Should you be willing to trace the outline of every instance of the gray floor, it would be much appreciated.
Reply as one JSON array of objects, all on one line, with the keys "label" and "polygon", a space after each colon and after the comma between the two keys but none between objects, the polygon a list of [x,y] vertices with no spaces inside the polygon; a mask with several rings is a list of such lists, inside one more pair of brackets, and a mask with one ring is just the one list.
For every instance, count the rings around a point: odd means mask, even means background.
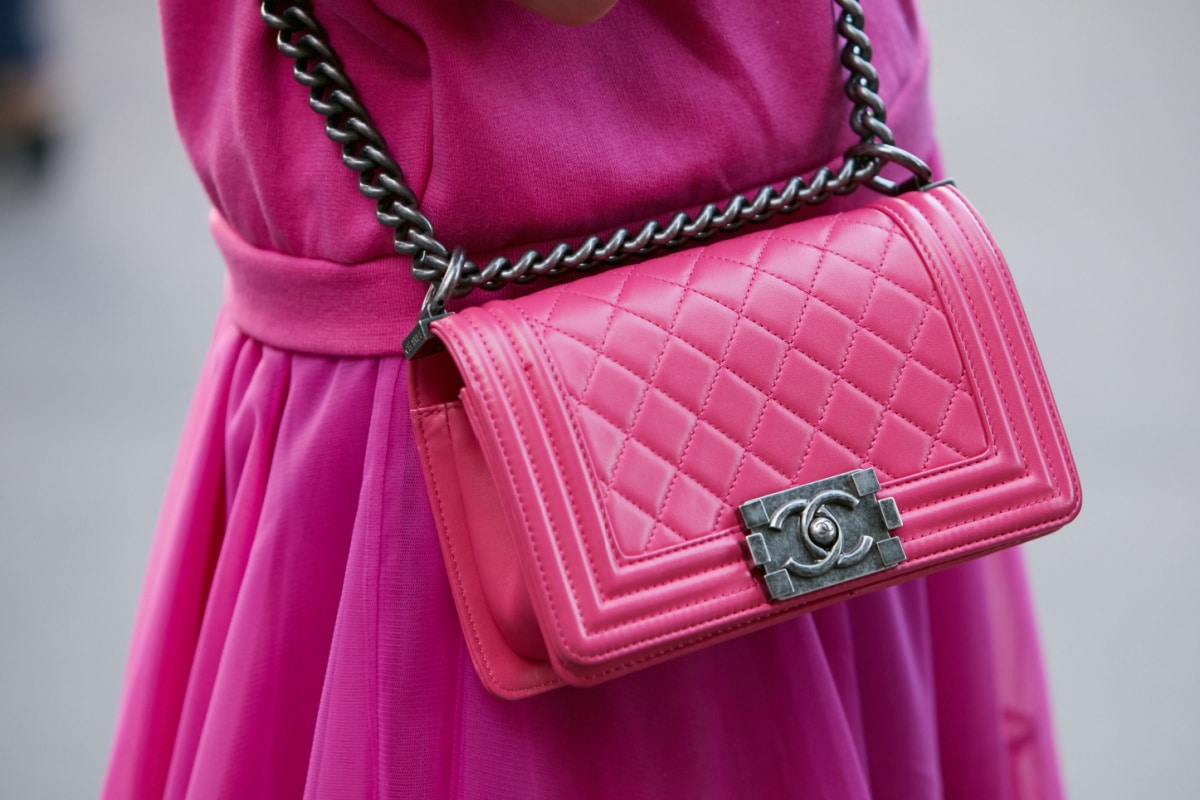
[{"label": "gray floor", "polygon": [[[1074,798],[1200,797],[1200,779],[1192,764],[1200,659],[1194,571],[1200,547],[1189,528],[1197,491],[1196,344],[1197,257],[1188,233],[1197,209],[1190,185],[1200,173],[1194,133],[1199,126],[1187,39],[1200,21],[1195,4],[1172,0],[1152,13],[1116,3],[973,3],[933,0],[924,3],[934,45],[939,128],[953,173],[994,228],[1020,285],[1079,460],[1085,487],[1085,512],[1073,527],[1027,548],[1044,634],[1066,778]],[[132,616],[160,496],[220,292],[220,263],[205,229],[206,205],[175,138],[167,104],[153,7],[147,2],[58,0],[47,7],[56,35],[67,146],[52,185],[38,194],[20,190],[10,178],[0,185],[0,787],[6,798],[94,797],[102,776]]]}]

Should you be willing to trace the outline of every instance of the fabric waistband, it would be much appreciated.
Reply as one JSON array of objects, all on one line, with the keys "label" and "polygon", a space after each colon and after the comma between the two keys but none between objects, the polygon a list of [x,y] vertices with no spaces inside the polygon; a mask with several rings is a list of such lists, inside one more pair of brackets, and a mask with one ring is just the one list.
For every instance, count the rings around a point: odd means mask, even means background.
[{"label": "fabric waistband", "polygon": [[[230,318],[241,332],[267,345],[291,351],[340,357],[402,356],[404,339],[413,327],[427,287],[412,278],[409,258],[395,255],[349,264],[270,251],[251,245],[215,208],[210,215],[210,229],[226,263],[225,301]],[[834,213],[869,201],[869,190],[861,190],[853,195],[834,198],[794,215],[782,215],[763,226],[772,227],[808,217]],[[938,177],[941,168],[928,126],[905,132],[905,140],[919,145],[913,151],[925,157]],[[529,286],[510,286],[488,297],[510,297],[530,290]],[[892,164],[883,173],[897,181],[908,175]],[[553,246],[553,241],[532,246]]]},{"label": "fabric waistband", "polygon": [[246,335],[277,348],[315,354],[347,357],[403,354],[403,338],[412,328],[426,288],[411,277],[408,258],[393,256],[355,264],[343,264],[260,249],[246,242],[215,209],[210,214],[210,228],[226,263],[225,302],[234,324]]}]

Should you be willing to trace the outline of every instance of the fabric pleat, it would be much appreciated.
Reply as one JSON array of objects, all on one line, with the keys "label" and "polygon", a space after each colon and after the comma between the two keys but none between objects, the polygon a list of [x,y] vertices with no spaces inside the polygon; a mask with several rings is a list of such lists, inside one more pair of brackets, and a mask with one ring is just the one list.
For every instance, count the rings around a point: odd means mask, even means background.
[{"label": "fabric pleat", "polygon": [[549,798],[801,796],[807,798],[1053,798],[1059,787],[1035,637],[1018,555],[1007,553],[850,601],[588,690],[564,689],[514,703],[489,696],[474,674],[454,612],[408,426],[403,362],[400,358],[336,359],[279,352],[245,337],[222,317],[191,413],[152,555],[106,793],[106,797]]}]

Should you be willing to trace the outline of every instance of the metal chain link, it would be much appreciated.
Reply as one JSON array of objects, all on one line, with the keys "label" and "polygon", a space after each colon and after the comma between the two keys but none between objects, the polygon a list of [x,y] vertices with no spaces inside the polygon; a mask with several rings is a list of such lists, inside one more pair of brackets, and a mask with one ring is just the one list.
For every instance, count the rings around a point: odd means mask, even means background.
[{"label": "metal chain link", "polygon": [[621,227],[605,240],[593,235],[574,247],[564,241],[545,254],[530,249],[514,261],[498,256],[482,267],[441,243],[434,235],[432,224],[418,209],[418,202],[364,106],[306,0],[265,0],[260,7],[263,21],[275,31],[278,50],[293,61],[294,80],[309,89],[309,106],[324,118],[326,136],[341,146],[343,163],[358,175],[359,192],[375,201],[377,222],[393,231],[394,251],[413,258],[412,273],[417,280],[432,284],[421,317],[441,311],[448,296],[463,296],[477,288],[491,290],[560,274],[568,270],[587,270],[600,265],[609,266],[663,249],[675,248],[818,203],[865,185],[891,194],[903,188],[878,177],[886,161],[897,161],[915,172],[917,184],[929,181],[929,169],[914,156],[894,146],[893,134],[886,124],[886,108],[878,93],[878,73],[870,62],[872,48],[863,28],[863,10],[857,0],[835,0],[842,9],[835,28],[846,42],[839,57],[849,74],[844,90],[853,105],[848,123],[860,141],[847,150],[838,169],[822,166],[807,180],[792,176],[780,190],[765,185],[750,201],[741,193],[720,204],[708,203],[694,217],[684,212],[676,213],[665,226],[651,219],[635,233]]}]

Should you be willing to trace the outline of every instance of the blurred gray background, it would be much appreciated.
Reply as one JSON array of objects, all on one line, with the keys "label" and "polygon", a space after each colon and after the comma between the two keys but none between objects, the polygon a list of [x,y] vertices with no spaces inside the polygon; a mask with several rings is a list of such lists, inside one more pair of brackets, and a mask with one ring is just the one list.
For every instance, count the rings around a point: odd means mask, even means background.
[{"label": "blurred gray background", "polygon": [[[993,227],[1019,284],[1077,456],[1085,488],[1085,511],[1072,527],[1026,547],[1042,627],[1067,788],[1074,798],[1200,798],[1200,776],[1193,763],[1200,703],[1200,630],[1196,614],[1200,538],[1192,534],[1200,432],[1195,412],[1198,278],[1193,183],[1200,173],[1195,134],[1200,124],[1190,51],[1200,18],[1196,4],[1170,0],[1152,10],[1116,3],[926,0],[940,132],[950,170]],[[0,795],[15,798],[95,797],[102,779],[132,619],[161,493],[221,292],[221,265],[206,229],[206,203],[175,136],[166,94],[155,10],[150,0],[55,0],[41,6],[49,28],[64,147],[48,184],[34,190],[10,174],[0,180]]]}]

